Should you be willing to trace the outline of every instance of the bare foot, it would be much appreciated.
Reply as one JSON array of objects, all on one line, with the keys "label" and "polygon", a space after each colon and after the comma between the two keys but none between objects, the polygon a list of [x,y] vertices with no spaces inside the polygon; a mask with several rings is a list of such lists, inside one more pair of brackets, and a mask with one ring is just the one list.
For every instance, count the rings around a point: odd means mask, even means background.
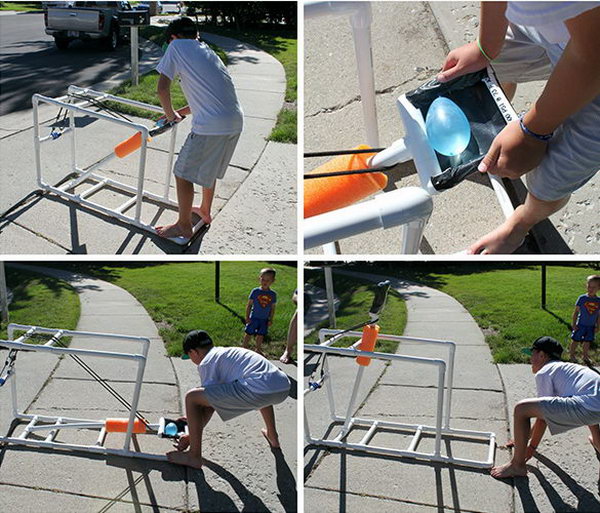
[{"label": "bare foot", "polygon": [[212,220],[210,213],[210,212],[205,210],[200,207],[192,207],[192,212],[197,214],[198,215],[199,215],[206,225],[210,224]]},{"label": "bare foot", "polygon": [[522,244],[526,234],[511,227],[505,223],[481,238],[467,250],[467,254],[511,254]]},{"label": "bare foot", "polygon": [[287,349],[280,358],[280,362],[285,364],[289,364],[293,362],[293,360],[287,351]]},{"label": "bare foot", "polygon": [[191,238],[193,234],[192,226],[186,227],[182,227],[179,222],[174,224],[165,226],[160,226],[156,228],[157,234],[164,238],[169,238],[180,237]]},{"label": "bare foot", "polygon": [[183,451],[185,450],[190,446],[189,435],[185,435],[180,436],[174,443],[173,446],[179,451]]},{"label": "bare foot", "polygon": [[262,428],[261,431],[263,435],[266,439],[271,447],[272,448],[280,448],[279,440],[277,435],[273,436],[275,437],[269,435],[267,430],[264,428]]},{"label": "bare foot", "polygon": [[188,451],[184,452],[176,451],[171,451],[166,454],[168,461],[174,464],[182,465],[187,466],[198,469],[202,469],[203,459],[201,458],[196,458]]},{"label": "bare foot", "polygon": [[526,465],[524,465],[521,467],[510,462],[500,466],[493,467],[491,470],[491,474],[493,478],[499,479],[503,479],[513,477],[523,477],[527,475]]}]

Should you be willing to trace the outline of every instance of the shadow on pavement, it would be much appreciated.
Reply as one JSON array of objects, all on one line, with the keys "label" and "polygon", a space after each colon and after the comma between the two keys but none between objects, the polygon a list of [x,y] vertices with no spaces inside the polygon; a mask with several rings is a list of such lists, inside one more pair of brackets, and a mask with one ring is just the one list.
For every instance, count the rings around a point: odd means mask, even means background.
[{"label": "shadow on pavement", "polygon": [[[347,495],[347,471],[349,458],[371,458],[386,461],[392,461],[404,465],[431,467],[435,472],[437,511],[462,511],[459,499],[460,495],[456,476],[459,472],[473,474],[488,474],[490,470],[484,469],[478,469],[436,462],[431,462],[402,457],[394,457],[356,452],[343,449],[328,448],[327,452],[331,455],[339,455],[340,459],[340,478],[338,486],[339,492],[339,507],[337,511],[340,513],[347,513],[346,497]],[[445,499],[444,481],[441,474],[445,471],[449,472],[450,491],[451,507]]]},{"label": "shadow on pavement", "polygon": [[[568,488],[578,501],[576,509],[569,504],[565,502],[546,477],[539,469],[533,466],[528,466],[529,472],[537,478],[554,511],[572,511],[585,512],[600,511],[600,501],[589,491],[580,485],[566,472],[557,464],[545,456],[536,453],[536,458],[559,478]],[[516,487],[523,506],[523,511],[540,511],[529,489],[529,480],[517,480]]]},{"label": "shadow on pavement", "polygon": [[[240,511],[234,501],[223,492],[216,491],[206,482],[204,470],[199,470],[188,469],[188,480],[195,485],[198,497],[199,511],[226,512],[230,513]],[[259,497],[250,492],[233,474],[215,463],[205,459],[205,467],[211,470],[230,485],[244,505],[241,511],[248,512],[268,512],[269,510]]]},{"label": "shadow on pavement", "polygon": [[[123,254],[131,245],[135,235],[141,236],[135,247],[128,251],[133,254],[139,254],[147,243],[152,243],[166,254],[193,254],[199,252],[203,239],[211,225],[201,227],[194,235],[188,244],[182,246],[115,218],[106,215],[81,205],[77,205],[65,199],[38,190],[29,194],[8,210],[0,219],[0,232],[12,223],[18,221],[19,217],[31,210],[44,199],[63,206],[69,208],[70,236],[70,247],[66,247],[54,242],[71,254],[88,254],[87,244],[80,239],[79,215],[90,215],[108,224],[127,228],[129,232],[113,254]],[[167,208],[160,205],[150,223],[155,225]],[[154,203],[145,201],[144,204],[156,205]]]}]

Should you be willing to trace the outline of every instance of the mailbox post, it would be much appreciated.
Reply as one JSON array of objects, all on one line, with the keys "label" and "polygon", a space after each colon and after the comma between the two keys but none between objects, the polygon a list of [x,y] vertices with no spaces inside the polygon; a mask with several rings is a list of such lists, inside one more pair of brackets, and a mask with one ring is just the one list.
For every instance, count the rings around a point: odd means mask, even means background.
[{"label": "mailbox post", "polygon": [[130,37],[131,55],[132,84],[137,86],[139,83],[139,55],[138,51],[139,47],[138,30],[138,26],[146,26],[150,24],[149,10],[128,10],[126,11],[119,11],[119,20],[121,26],[129,26],[131,29]]}]

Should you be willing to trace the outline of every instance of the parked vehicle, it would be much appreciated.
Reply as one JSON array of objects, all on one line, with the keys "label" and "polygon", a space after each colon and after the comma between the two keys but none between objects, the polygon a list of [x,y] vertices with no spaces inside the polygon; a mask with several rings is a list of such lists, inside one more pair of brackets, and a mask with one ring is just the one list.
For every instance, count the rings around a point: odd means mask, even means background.
[{"label": "parked vehicle", "polygon": [[152,1],[148,2],[141,2],[132,7],[137,10],[148,10],[151,16],[157,15],[163,13],[163,2],[159,1]]},{"label": "parked vehicle", "polygon": [[162,12],[163,14],[170,13],[180,14],[182,9],[182,7],[181,2],[177,1],[163,1],[161,2],[162,6]]},{"label": "parked vehicle", "polygon": [[128,36],[128,28],[120,28],[118,12],[132,10],[129,2],[121,1],[117,2],[76,1],[73,7],[49,7],[45,12],[46,34],[53,36],[57,47],[61,50],[67,49],[71,41],[78,39],[87,40],[91,39],[101,41],[108,50],[115,50],[120,40]]}]

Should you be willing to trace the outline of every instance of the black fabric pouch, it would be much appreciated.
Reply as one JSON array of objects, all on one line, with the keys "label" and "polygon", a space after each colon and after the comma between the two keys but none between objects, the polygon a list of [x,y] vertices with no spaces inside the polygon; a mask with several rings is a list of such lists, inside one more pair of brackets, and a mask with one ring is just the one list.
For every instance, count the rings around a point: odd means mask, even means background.
[{"label": "black fabric pouch", "polygon": [[406,94],[406,98],[415,108],[419,109],[425,120],[431,103],[437,98],[441,96],[448,98],[461,108],[468,120],[471,128],[471,138],[467,147],[460,155],[449,157],[435,152],[442,173],[432,177],[431,181],[434,188],[439,191],[452,188],[477,170],[478,165],[489,149],[494,138],[507,124],[506,119],[514,119],[514,111],[505,98],[494,94],[494,85],[490,78],[487,69],[465,75],[446,83],[440,83],[435,79],[431,80],[412,91]]}]

